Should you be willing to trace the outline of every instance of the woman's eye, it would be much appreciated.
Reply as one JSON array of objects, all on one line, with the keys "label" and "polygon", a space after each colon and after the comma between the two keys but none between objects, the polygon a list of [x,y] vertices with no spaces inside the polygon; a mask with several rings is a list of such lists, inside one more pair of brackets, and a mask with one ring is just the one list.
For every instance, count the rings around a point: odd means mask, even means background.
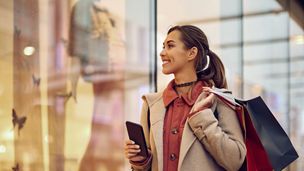
[{"label": "woman's eye", "polygon": [[168,46],[169,48],[174,47],[174,46],[169,44]]},{"label": "woman's eye", "polygon": [[174,45],[172,45],[168,44],[168,45],[162,47],[163,49],[170,48],[174,47]]}]

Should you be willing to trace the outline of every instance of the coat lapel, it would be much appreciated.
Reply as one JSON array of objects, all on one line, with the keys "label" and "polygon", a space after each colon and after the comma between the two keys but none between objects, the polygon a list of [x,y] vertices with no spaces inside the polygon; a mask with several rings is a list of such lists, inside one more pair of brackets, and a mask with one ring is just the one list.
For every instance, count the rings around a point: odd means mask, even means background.
[{"label": "coat lapel", "polygon": [[159,99],[154,105],[150,106],[150,111],[151,113],[150,117],[151,127],[153,139],[154,139],[157,153],[158,162],[158,166],[159,170],[162,170],[163,168],[163,131],[164,119],[166,111],[166,109],[162,100],[162,97],[160,101]]},{"label": "coat lapel", "polygon": [[[183,132],[181,144],[180,149],[180,155],[178,165],[178,170],[180,170],[182,163],[188,151],[196,139],[196,137],[189,125],[188,122],[188,118],[186,122],[185,121],[185,126]],[[202,100],[203,95],[204,94],[200,94],[200,96],[199,96],[194,104],[196,104],[201,98]],[[216,105],[216,100],[211,109],[214,113],[217,103]],[[190,114],[193,110],[193,107],[190,112]]]},{"label": "coat lapel", "polygon": [[183,131],[182,140],[180,148],[180,155],[178,165],[178,170],[180,170],[181,165],[185,157],[187,152],[193,143],[195,141],[196,137],[190,127],[187,123],[187,120]]}]

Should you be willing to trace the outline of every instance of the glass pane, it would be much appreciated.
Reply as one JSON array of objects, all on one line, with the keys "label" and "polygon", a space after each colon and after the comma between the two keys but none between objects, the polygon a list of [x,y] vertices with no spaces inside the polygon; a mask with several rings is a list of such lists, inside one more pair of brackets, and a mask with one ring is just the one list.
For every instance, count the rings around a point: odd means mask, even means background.
[{"label": "glass pane", "polygon": [[224,20],[220,22],[221,28],[221,43],[220,41],[221,46],[225,46],[229,47],[234,45],[234,46],[238,45],[239,47],[242,38],[241,31],[242,27],[241,22],[242,22],[240,18],[232,18],[234,19]]},{"label": "glass pane", "polygon": [[[304,100],[304,88],[303,90],[304,84],[304,32],[302,28],[295,22],[292,19],[290,22],[290,42],[289,40],[290,48],[290,91],[289,89],[290,97],[290,136],[295,147],[299,155],[300,156],[304,156],[303,142],[304,132],[304,128],[303,124],[304,120],[304,106],[303,108]],[[304,170],[304,161],[303,157],[298,157],[300,158],[291,165],[292,170]]]},{"label": "glass pane", "polygon": [[244,40],[246,43],[252,41],[271,41],[279,39],[287,39],[288,35],[288,17],[287,13],[271,14],[272,13],[263,15],[258,16],[246,17],[244,19]]},{"label": "glass pane", "polygon": [[277,1],[273,0],[263,1],[265,0],[257,0],[253,1],[249,0],[243,0],[243,10],[245,14],[250,14],[255,13],[268,11],[275,10],[281,10],[282,8]]},{"label": "glass pane", "polygon": [[234,95],[237,97],[241,97],[242,96],[241,92],[242,88],[242,79],[241,72],[242,74],[241,67],[241,54],[242,50],[241,47],[229,47],[227,48],[223,48],[221,49],[219,54],[221,57],[223,64],[224,62],[225,68],[226,76],[228,83],[228,89],[232,90]]},{"label": "glass pane", "polygon": [[242,0],[231,0],[227,1],[225,0],[221,0],[220,3],[221,8],[220,6],[221,11],[220,9],[221,16],[225,18],[226,17],[240,16],[242,11]]},{"label": "glass pane", "polygon": [[125,129],[125,120],[131,120],[138,123],[142,103],[141,96],[151,90],[149,79],[151,74],[152,52],[154,43],[151,38],[151,28],[155,21],[152,6],[154,2],[146,0],[138,2],[121,0],[117,1],[79,0],[66,1],[44,0],[30,0],[28,1],[9,1],[0,3],[1,21],[7,23],[0,26],[0,97],[0,170],[15,170],[34,171],[83,170],[87,171],[108,170],[114,171],[129,170],[130,166],[126,161],[124,151],[124,140],[128,138]]},{"label": "glass pane", "polygon": [[[270,11],[263,14],[258,14],[249,16],[245,16],[243,21],[244,43],[244,98],[251,98],[255,96],[261,95],[264,99],[285,130],[288,131],[288,104],[289,100],[284,97],[288,96],[288,59],[289,55],[288,32],[288,15],[286,12],[276,13]],[[251,12],[256,12],[276,9],[278,4],[274,1],[270,1],[263,5],[262,1],[248,2],[250,1],[244,1],[244,13]]]}]

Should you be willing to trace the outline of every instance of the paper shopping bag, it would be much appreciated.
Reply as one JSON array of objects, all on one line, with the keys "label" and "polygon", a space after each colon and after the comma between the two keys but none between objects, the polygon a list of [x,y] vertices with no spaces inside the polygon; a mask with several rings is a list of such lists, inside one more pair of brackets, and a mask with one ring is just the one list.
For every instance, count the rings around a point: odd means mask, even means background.
[{"label": "paper shopping bag", "polygon": [[236,101],[243,104],[246,108],[253,124],[256,132],[267,154],[269,160],[274,171],[279,171],[283,169],[287,166],[292,162],[298,158],[298,155],[293,146],[288,136],[278,122],[261,97],[260,96],[246,101],[236,99]]},{"label": "paper shopping bag", "polygon": [[245,137],[245,142],[247,150],[246,161],[241,169],[241,170],[256,171],[270,171],[274,170],[276,171],[281,170],[287,166],[292,162],[298,158],[298,155],[291,143],[289,138],[264,102],[261,97],[257,97],[249,100],[244,100],[236,99],[232,96],[214,90],[213,93],[230,107],[234,109],[236,112]]},{"label": "paper shopping bag", "polygon": [[271,171],[273,170],[268,158],[267,154],[256,132],[245,105],[240,103],[236,103],[233,98],[232,100],[224,96],[223,97],[217,94],[214,94],[225,103],[232,109],[236,111],[237,116],[244,135],[244,139],[247,150],[246,159],[239,171]]}]

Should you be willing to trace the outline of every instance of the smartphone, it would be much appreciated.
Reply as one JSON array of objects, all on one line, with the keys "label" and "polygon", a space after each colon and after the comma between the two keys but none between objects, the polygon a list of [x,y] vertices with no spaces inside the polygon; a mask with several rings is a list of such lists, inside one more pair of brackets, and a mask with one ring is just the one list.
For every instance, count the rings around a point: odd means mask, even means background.
[{"label": "smartphone", "polygon": [[143,129],[141,125],[133,122],[127,121],[126,120],[126,124],[128,135],[129,135],[129,139],[135,142],[135,144],[139,145],[141,150],[138,154],[138,155],[146,157],[148,157],[148,151],[144,135]]}]

